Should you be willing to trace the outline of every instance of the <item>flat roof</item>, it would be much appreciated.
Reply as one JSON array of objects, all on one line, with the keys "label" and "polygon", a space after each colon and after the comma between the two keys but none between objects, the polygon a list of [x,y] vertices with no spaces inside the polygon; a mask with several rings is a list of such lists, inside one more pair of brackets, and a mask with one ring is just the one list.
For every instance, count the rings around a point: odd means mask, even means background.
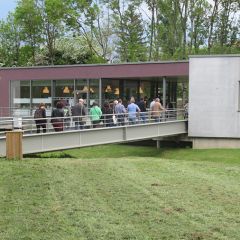
[{"label": "flat roof", "polygon": [[3,81],[16,80],[40,80],[81,79],[119,78],[161,77],[166,76],[189,76],[189,61],[163,61],[161,62],[150,62],[132,63],[110,64],[98,64],[66,65],[42,66],[22,67],[0,68],[0,77]]},{"label": "flat roof", "polygon": [[214,55],[189,55],[189,58],[210,58],[225,57],[240,57],[240,54],[216,54]]},{"label": "flat roof", "polygon": [[178,61],[159,61],[141,62],[133,62],[115,63],[109,63],[91,64],[82,64],[64,65],[53,65],[35,66],[26,66],[22,67],[20,66],[4,67],[0,67],[0,70],[4,70],[21,69],[27,69],[52,68],[77,67],[86,67],[107,66],[115,66],[134,65],[149,65],[156,64],[170,64],[183,63],[187,63],[190,61],[186,60],[180,60]]}]

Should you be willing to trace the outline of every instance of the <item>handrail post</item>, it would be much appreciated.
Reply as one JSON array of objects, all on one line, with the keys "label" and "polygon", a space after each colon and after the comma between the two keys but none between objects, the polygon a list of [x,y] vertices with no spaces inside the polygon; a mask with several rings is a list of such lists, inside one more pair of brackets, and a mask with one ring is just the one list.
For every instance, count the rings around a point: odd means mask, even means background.
[{"label": "handrail post", "polygon": [[13,130],[15,131],[10,131],[6,132],[6,158],[9,160],[20,160],[23,158],[22,147],[22,141],[23,131],[21,130]]}]

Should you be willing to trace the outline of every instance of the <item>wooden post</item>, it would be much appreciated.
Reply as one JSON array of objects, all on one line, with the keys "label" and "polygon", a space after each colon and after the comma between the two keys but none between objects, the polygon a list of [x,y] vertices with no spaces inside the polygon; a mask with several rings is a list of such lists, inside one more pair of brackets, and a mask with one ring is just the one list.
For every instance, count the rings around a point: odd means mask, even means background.
[{"label": "wooden post", "polygon": [[10,160],[12,159],[16,159],[20,160],[23,158],[22,149],[22,140],[23,132],[20,130],[16,130],[12,131],[6,132],[6,158]]}]

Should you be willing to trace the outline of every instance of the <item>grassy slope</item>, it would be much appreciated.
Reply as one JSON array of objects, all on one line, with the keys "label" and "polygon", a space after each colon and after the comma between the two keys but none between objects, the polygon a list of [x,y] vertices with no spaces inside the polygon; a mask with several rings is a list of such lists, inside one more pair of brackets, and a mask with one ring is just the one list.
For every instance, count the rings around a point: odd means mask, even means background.
[{"label": "grassy slope", "polygon": [[111,145],[61,152],[53,155],[75,157],[66,159],[26,159],[21,162],[0,160],[0,239],[8,240],[23,239],[77,239],[219,239],[239,239],[240,233],[239,225],[240,179],[240,150],[191,150],[158,150],[148,147],[136,147]]}]

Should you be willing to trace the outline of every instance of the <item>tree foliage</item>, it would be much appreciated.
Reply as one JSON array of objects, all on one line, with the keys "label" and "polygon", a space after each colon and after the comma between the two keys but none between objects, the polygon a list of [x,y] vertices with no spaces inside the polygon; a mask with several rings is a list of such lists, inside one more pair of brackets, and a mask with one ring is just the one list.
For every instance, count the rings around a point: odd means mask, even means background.
[{"label": "tree foliage", "polygon": [[124,0],[18,0],[16,9],[4,20],[0,20],[0,66],[50,65],[55,64],[65,64],[111,62],[115,61],[122,62],[154,61],[169,59],[185,59],[191,54],[240,53],[240,4],[238,0]]}]

